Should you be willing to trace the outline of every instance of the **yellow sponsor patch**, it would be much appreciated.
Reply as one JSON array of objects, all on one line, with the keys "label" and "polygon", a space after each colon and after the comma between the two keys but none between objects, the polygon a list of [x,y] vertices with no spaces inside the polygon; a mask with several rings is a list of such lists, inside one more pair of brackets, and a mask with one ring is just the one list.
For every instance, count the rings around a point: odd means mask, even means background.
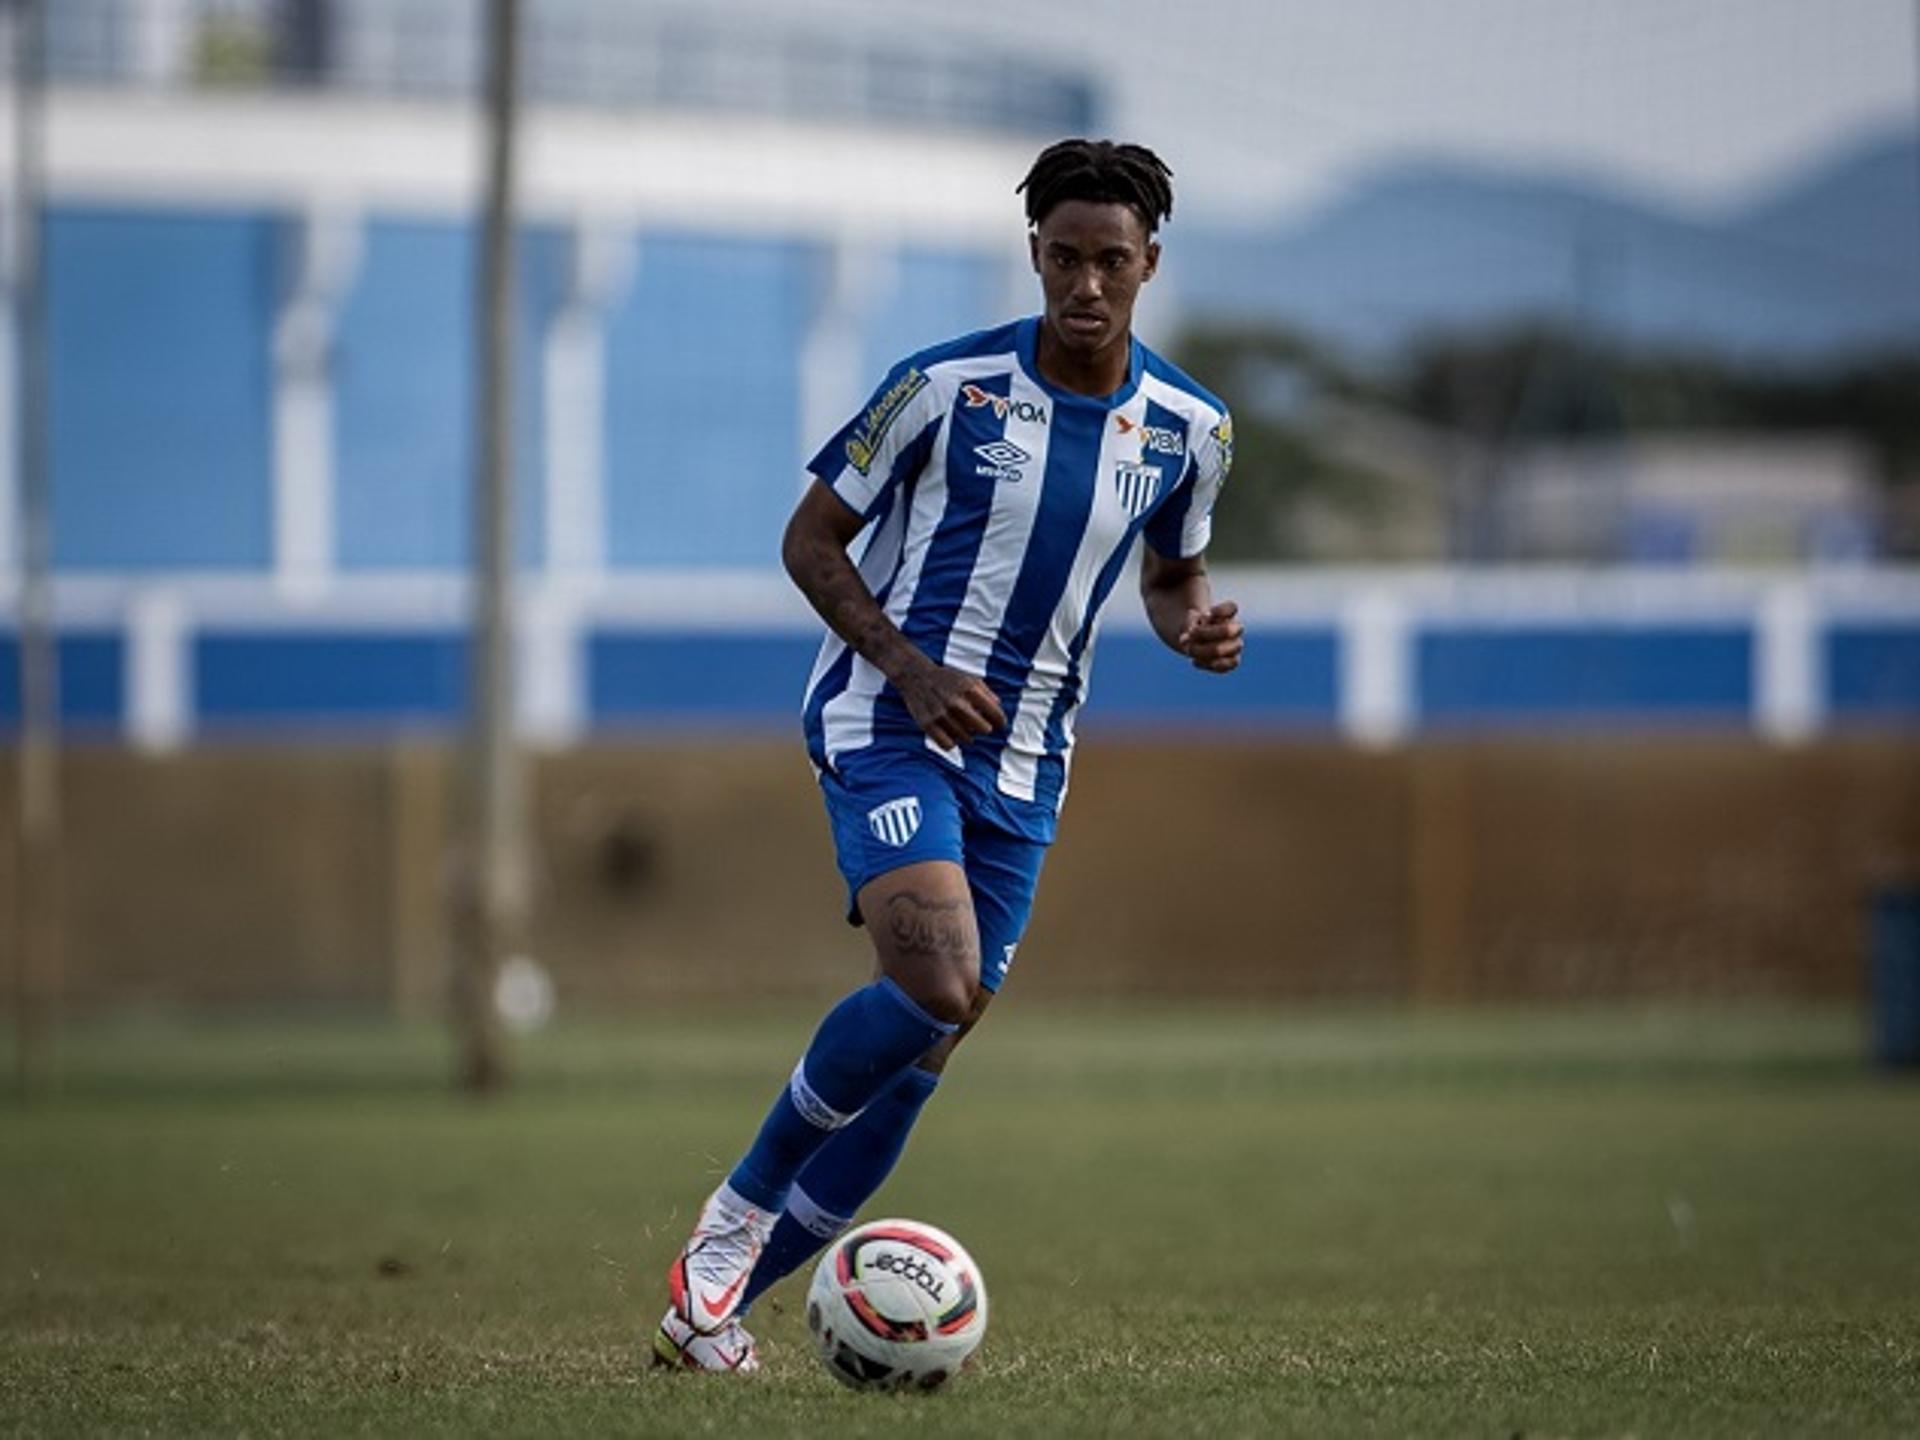
[{"label": "yellow sponsor patch", "polygon": [[1233,429],[1230,415],[1223,415],[1222,419],[1210,432],[1211,437],[1216,443],[1221,453],[1221,472],[1223,476],[1231,469],[1233,458]]},{"label": "yellow sponsor patch", "polygon": [[849,463],[863,475],[868,474],[886,433],[910,400],[929,383],[917,369],[910,368],[874,402],[846,442],[845,451]]}]

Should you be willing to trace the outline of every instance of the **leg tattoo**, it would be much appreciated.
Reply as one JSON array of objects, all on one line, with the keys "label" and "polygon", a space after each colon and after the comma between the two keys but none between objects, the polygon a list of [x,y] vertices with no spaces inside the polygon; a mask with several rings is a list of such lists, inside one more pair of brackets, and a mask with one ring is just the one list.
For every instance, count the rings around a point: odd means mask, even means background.
[{"label": "leg tattoo", "polygon": [[887,898],[885,921],[887,933],[897,952],[903,956],[960,957],[969,955],[974,947],[969,902],[962,898],[947,900],[934,899],[911,891],[902,891]]}]

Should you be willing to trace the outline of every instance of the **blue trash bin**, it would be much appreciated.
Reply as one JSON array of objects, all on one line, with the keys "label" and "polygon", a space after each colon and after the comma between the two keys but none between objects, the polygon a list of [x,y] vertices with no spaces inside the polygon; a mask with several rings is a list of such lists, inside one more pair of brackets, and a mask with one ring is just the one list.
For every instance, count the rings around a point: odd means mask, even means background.
[{"label": "blue trash bin", "polygon": [[1875,1060],[1888,1067],[1920,1068],[1920,888],[1883,889],[1873,897],[1871,919],[1872,1004]]}]

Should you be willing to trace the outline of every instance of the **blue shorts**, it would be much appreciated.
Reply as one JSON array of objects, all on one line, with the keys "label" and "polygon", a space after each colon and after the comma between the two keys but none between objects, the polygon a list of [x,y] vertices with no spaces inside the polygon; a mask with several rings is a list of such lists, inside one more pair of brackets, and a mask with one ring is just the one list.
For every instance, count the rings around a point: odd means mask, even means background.
[{"label": "blue shorts", "polygon": [[857,896],[866,884],[885,873],[916,863],[941,859],[960,865],[968,878],[980,940],[982,986],[998,991],[1026,927],[1047,845],[1020,833],[1012,807],[1022,805],[929,753],[874,747],[841,757],[819,776],[834,839],[837,862],[848,888],[848,920],[860,925]]}]

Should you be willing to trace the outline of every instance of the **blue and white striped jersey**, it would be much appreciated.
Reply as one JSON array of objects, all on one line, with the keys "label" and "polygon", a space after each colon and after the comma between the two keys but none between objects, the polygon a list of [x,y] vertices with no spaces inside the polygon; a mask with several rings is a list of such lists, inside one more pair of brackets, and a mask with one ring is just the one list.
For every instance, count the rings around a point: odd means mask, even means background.
[{"label": "blue and white striped jersey", "polygon": [[949,751],[928,740],[880,672],[829,632],[814,669],[804,709],[809,754],[823,768],[867,746],[921,746],[991,781],[1000,794],[1037,804],[1046,839],[1066,789],[1075,713],[1087,692],[1097,618],[1138,535],[1166,557],[1195,557],[1209,543],[1211,510],[1231,463],[1231,422],[1221,401],[1134,339],[1128,380],[1114,395],[1096,399],[1057,389],[1042,378],[1035,359],[1039,319],[1028,318],[921,351],[892,369],[861,415],[836,434],[810,463],[810,472],[868,521],[858,569],[891,620],[932,659],[985,679],[1009,718],[1008,728]]}]

